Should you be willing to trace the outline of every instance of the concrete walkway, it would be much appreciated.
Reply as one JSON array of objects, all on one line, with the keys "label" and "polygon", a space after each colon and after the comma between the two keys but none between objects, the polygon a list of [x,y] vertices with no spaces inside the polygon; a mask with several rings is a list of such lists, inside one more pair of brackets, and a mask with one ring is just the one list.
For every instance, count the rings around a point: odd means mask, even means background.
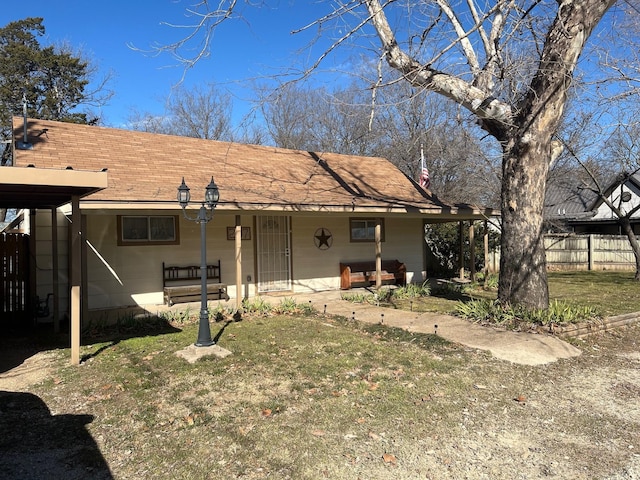
[{"label": "concrete walkway", "polygon": [[[341,291],[317,292],[319,293],[297,294],[292,296],[298,304],[309,302],[316,310],[332,315],[338,315],[364,322],[381,323],[413,332],[437,334],[449,341],[473,348],[489,351],[497,358],[519,364],[528,365],[540,365],[550,363],[562,358],[578,357],[582,351],[552,335],[503,331],[474,324],[454,316],[432,313],[417,313],[365,304],[352,303],[341,299]],[[280,301],[282,297],[269,296],[268,300],[275,303]]]}]

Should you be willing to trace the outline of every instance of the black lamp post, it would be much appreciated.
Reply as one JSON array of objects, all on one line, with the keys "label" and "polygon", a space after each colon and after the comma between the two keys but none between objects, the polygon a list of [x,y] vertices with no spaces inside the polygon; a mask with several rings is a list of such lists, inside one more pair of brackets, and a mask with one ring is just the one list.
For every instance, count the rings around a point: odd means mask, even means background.
[{"label": "black lamp post", "polygon": [[195,346],[199,347],[210,346],[214,344],[210,331],[207,298],[207,273],[206,250],[206,224],[213,219],[213,214],[219,200],[219,190],[212,177],[210,182],[205,191],[205,201],[202,202],[196,217],[192,218],[187,215],[186,209],[190,200],[190,189],[186,184],[183,177],[182,182],[178,189],[177,199],[183,211],[184,217],[188,220],[200,223],[201,229],[201,309],[200,313],[198,337]]}]

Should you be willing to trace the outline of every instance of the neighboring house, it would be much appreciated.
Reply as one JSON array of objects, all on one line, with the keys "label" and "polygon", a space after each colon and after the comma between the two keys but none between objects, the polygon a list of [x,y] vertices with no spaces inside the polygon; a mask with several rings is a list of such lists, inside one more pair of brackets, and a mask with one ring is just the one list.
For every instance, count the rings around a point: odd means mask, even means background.
[{"label": "neighboring house", "polygon": [[[600,195],[583,185],[576,185],[577,179],[563,178],[549,183],[546,196],[545,213],[546,234],[544,239],[545,243],[547,267],[551,270],[635,270],[635,257],[628,239],[618,221],[618,217]],[[640,234],[640,213],[635,210],[640,202],[640,174],[629,175],[621,174],[610,182],[602,194],[625,215],[630,213],[630,222],[635,234]]]},{"label": "neighboring house", "polygon": [[[550,181],[547,187],[545,206],[545,220],[548,233],[604,234],[615,235],[624,235],[619,226],[616,215],[602,198],[591,189],[579,184],[571,183],[571,179],[565,179],[558,181]],[[635,208],[640,202],[640,173],[632,175],[621,175],[611,181],[603,193],[609,200],[625,214]],[[631,221],[635,234],[640,234],[640,211],[632,214]]]},{"label": "neighboring house", "polygon": [[[35,250],[37,295],[42,298],[55,290],[60,314],[73,311],[73,269],[81,269],[82,312],[136,305],[144,306],[163,304],[162,265],[200,265],[200,225],[185,219],[175,196],[183,178],[191,189],[192,203],[187,210],[193,215],[203,199],[206,186],[213,176],[221,194],[213,219],[207,226],[207,260],[221,262],[221,275],[231,299],[270,293],[320,291],[340,288],[340,262],[375,260],[377,250],[383,259],[398,260],[406,265],[408,282],[425,281],[424,223],[483,219],[496,212],[463,205],[445,205],[385,159],[291,150],[31,119],[24,130],[22,118],[15,118],[13,127],[17,141],[13,167],[2,167],[17,173],[38,173],[37,189],[29,179],[6,181],[4,175],[0,180],[0,206],[29,208],[36,212],[31,235]],[[381,225],[381,243],[374,243],[375,225]],[[235,242],[235,231],[242,231],[242,241]],[[53,182],[59,175],[65,176],[61,186]],[[52,179],[50,186],[41,177]]]}]

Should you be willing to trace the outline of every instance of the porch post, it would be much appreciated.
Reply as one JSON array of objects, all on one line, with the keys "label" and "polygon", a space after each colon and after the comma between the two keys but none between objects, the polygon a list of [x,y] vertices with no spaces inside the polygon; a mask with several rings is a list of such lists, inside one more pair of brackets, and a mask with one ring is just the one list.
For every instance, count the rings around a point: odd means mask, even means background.
[{"label": "porch post", "polygon": [[235,215],[235,245],[236,267],[236,309],[240,311],[242,304],[242,300],[243,296],[242,291],[242,257],[241,238],[242,234],[241,217],[240,215]]},{"label": "porch post", "polygon": [[488,227],[488,223],[486,219],[484,222],[484,233],[483,237],[484,249],[484,277],[485,287],[487,284],[489,272],[489,242]]},{"label": "porch post", "polygon": [[381,224],[382,222],[380,217],[376,217],[375,234],[375,238],[376,272],[376,289],[380,289],[382,285],[381,272]]},{"label": "porch post", "polygon": [[464,228],[463,221],[460,221],[459,224],[459,279],[462,281],[464,278]]},{"label": "porch post", "polygon": [[471,282],[475,282],[475,272],[476,274],[475,265],[475,234],[474,221],[470,219],[469,232],[469,236],[470,258],[470,278]]},{"label": "porch post", "polygon": [[71,288],[70,296],[71,306],[71,365],[79,365],[80,361],[80,348],[81,282],[81,217],[79,205],[79,195],[73,195],[71,200],[72,210],[71,241],[71,280],[70,284]]}]

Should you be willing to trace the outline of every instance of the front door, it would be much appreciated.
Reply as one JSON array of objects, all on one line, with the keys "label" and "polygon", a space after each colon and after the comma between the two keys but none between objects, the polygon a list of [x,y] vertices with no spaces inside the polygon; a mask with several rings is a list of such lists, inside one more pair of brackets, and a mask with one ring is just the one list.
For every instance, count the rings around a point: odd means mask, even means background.
[{"label": "front door", "polygon": [[257,241],[258,263],[257,268],[259,293],[285,291],[291,291],[291,269],[289,216],[258,216],[257,221]]}]

